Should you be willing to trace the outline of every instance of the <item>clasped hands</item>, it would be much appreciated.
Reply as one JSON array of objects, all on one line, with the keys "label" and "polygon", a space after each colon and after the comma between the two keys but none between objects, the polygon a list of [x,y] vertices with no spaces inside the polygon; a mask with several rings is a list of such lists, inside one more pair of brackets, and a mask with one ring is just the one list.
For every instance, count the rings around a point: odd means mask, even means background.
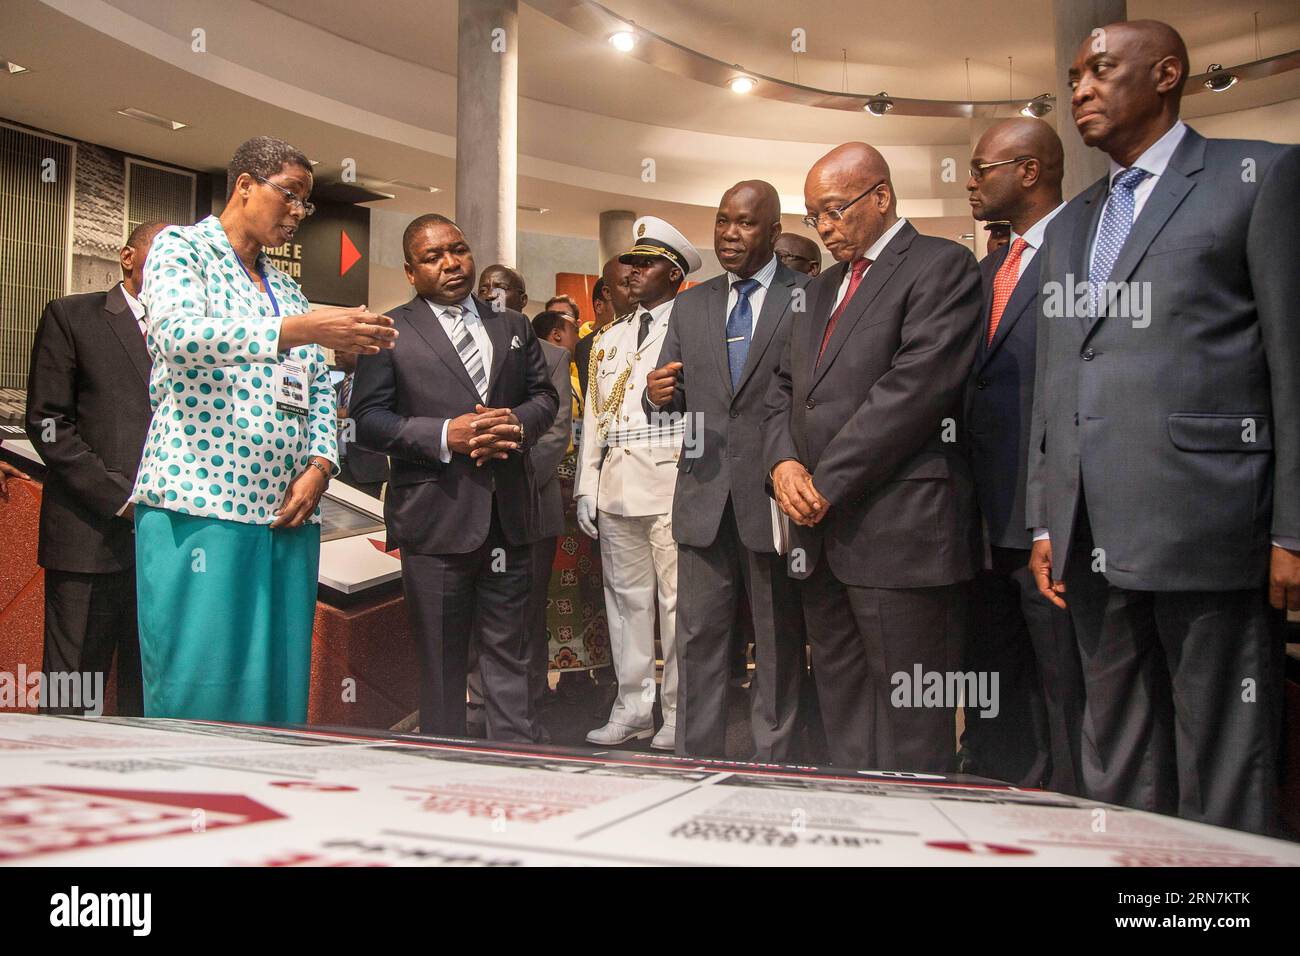
[{"label": "clasped hands", "polygon": [[474,411],[452,419],[448,426],[447,443],[450,452],[468,455],[475,460],[476,466],[481,467],[492,459],[506,459],[511,451],[520,450],[522,443],[522,429],[520,421],[510,408],[492,408],[477,403]]},{"label": "clasped hands", "polygon": [[821,495],[814,485],[812,476],[800,462],[791,459],[780,462],[772,471],[772,484],[778,506],[798,526],[813,527],[826,515],[831,503]]}]

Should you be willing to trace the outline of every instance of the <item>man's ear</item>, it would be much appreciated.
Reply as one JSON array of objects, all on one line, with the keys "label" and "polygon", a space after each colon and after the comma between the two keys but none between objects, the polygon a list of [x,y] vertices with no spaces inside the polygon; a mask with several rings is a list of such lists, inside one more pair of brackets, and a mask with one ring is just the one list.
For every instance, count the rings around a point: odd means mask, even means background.
[{"label": "man's ear", "polygon": [[522,293],[522,297],[523,301],[520,311],[527,307],[529,300],[526,292]]},{"label": "man's ear", "polygon": [[128,245],[123,247],[120,251],[119,258],[120,266],[124,274],[131,272],[134,266],[135,254],[134,248]]}]

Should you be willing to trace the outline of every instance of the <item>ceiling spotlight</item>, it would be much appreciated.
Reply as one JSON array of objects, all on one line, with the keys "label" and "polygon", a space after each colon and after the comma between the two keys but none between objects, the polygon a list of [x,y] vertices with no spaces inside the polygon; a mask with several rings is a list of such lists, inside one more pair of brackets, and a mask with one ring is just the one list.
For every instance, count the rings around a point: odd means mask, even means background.
[{"label": "ceiling spotlight", "polygon": [[1214,92],[1223,92],[1235,85],[1239,78],[1237,74],[1226,71],[1220,64],[1211,64],[1208,71],[1211,75],[1203,82],[1206,88]]},{"label": "ceiling spotlight", "polygon": [[545,207],[520,204],[516,206],[518,210],[540,214],[545,214],[550,211],[550,207]]},{"label": "ceiling spotlight", "polygon": [[121,115],[173,131],[177,131],[186,128],[188,124],[177,121],[143,110],[128,107],[115,111]]},{"label": "ceiling spotlight", "polygon": [[875,116],[883,116],[888,112],[894,109],[895,103],[883,90],[864,105],[863,109]]},{"label": "ceiling spotlight", "polygon": [[1020,111],[1021,115],[1032,118],[1042,118],[1054,109],[1054,97],[1048,93],[1042,93],[1030,100]]},{"label": "ceiling spotlight", "polygon": [[732,92],[739,94],[746,94],[752,91],[757,85],[757,81],[752,77],[745,75],[738,75],[729,80],[728,85]]},{"label": "ceiling spotlight", "polygon": [[619,51],[625,53],[629,52],[636,46],[636,37],[634,32],[629,29],[624,29],[611,34],[608,38],[609,42]]},{"label": "ceiling spotlight", "polygon": [[10,74],[17,74],[27,72],[27,68],[11,61],[4,60],[0,60],[0,67],[6,72]]},{"label": "ceiling spotlight", "polygon": [[395,185],[402,188],[418,192],[437,193],[441,191],[439,187],[415,182],[398,179],[392,179],[385,181],[385,185]]}]

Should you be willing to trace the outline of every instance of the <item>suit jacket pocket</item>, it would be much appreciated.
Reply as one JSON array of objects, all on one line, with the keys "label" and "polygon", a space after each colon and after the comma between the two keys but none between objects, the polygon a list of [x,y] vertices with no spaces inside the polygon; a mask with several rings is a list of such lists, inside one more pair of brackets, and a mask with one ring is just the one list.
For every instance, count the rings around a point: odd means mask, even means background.
[{"label": "suit jacket pocket", "polygon": [[927,479],[940,479],[949,477],[949,469],[947,460],[939,454],[921,459],[910,461],[891,477],[890,481],[897,481]]},{"label": "suit jacket pocket", "polygon": [[1171,442],[1180,450],[1192,452],[1270,452],[1273,446],[1270,416],[1250,413],[1216,414],[1175,413],[1169,416],[1168,425]]},{"label": "suit jacket pocket", "polygon": [[1215,243],[1213,234],[1195,233],[1179,233],[1158,237],[1148,248],[1144,256],[1149,257],[1177,251],[1185,251],[1210,247]]},{"label": "suit jacket pocket", "polygon": [[394,458],[388,484],[393,488],[440,480],[440,471],[406,464]]}]

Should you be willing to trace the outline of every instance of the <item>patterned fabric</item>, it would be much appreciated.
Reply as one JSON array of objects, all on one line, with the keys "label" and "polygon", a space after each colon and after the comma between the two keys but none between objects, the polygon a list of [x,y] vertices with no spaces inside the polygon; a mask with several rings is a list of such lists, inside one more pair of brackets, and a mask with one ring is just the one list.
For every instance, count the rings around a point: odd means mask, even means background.
[{"label": "patterned fabric", "polygon": [[1099,315],[1099,297],[1131,229],[1136,205],[1135,192],[1137,186],[1149,175],[1144,169],[1130,168],[1121,173],[1114,179],[1097,236],[1089,276],[1089,286],[1091,309],[1090,314],[1094,317]]},{"label": "patterned fabric", "polygon": [[[336,403],[323,350],[317,345],[300,346],[282,354],[278,347],[281,321],[244,271],[217,218],[210,216],[194,226],[166,228],[154,241],[145,269],[142,297],[149,311],[147,344],[154,363],[149,386],[154,413],[131,501],[180,513],[254,524],[270,524],[292,481],[305,470],[312,455],[330,460],[337,474]],[[303,416],[277,410],[273,386],[274,370],[287,359],[302,365],[310,410]],[[259,255],[259,263],[283,317],[306,313],[310,306],[296,283]],[[319,508],[310,520],[319,523]]]},{"label": "patterned fabric", "polygon": [[585,670],[608,666],[611,662],[599,546],[577,528],[576,503],[573,495],[576,470],[576,455],[571,453],[562,460],[557,472],[565,505],[566,530],[557,539],[547,600],[548,671]]},{"label": "patterned fabric", "polygon": [[986,344],[991,344],[994,338],[1004,310],[1017,284],[1019,276],[1019,265],[1027,244],[1025,238],[1017,237],[1012,243],[1006,259],[994,277],[989,327]]},{"label": "patterned fabric", "polygon": [[484,402],[487,398],[488,382],[481,354],[475,341],[464,321],[462,308],[457,305],[443,306],[443,312],[453,320],[451,339],[468,374]]},{"label": "patterned fabric", "polygon": [[840,317],[859,286],[868,268],[872,264],[872,260],[862,258],[855,261],[852,266],[852,274],[847,288],[843,297],[832,314],[827,326],[818,355],[817,364],[819,364]]},{"label": "patterned fabric", "polygon": [[753,329],[753,317],[749,297],[760,285],[756,279],[751,278],[735,282],[732,287],[737,294],[736,302],[727,318],[726,329],[727,351],[733,392],[738,386],[745,366]]}]

